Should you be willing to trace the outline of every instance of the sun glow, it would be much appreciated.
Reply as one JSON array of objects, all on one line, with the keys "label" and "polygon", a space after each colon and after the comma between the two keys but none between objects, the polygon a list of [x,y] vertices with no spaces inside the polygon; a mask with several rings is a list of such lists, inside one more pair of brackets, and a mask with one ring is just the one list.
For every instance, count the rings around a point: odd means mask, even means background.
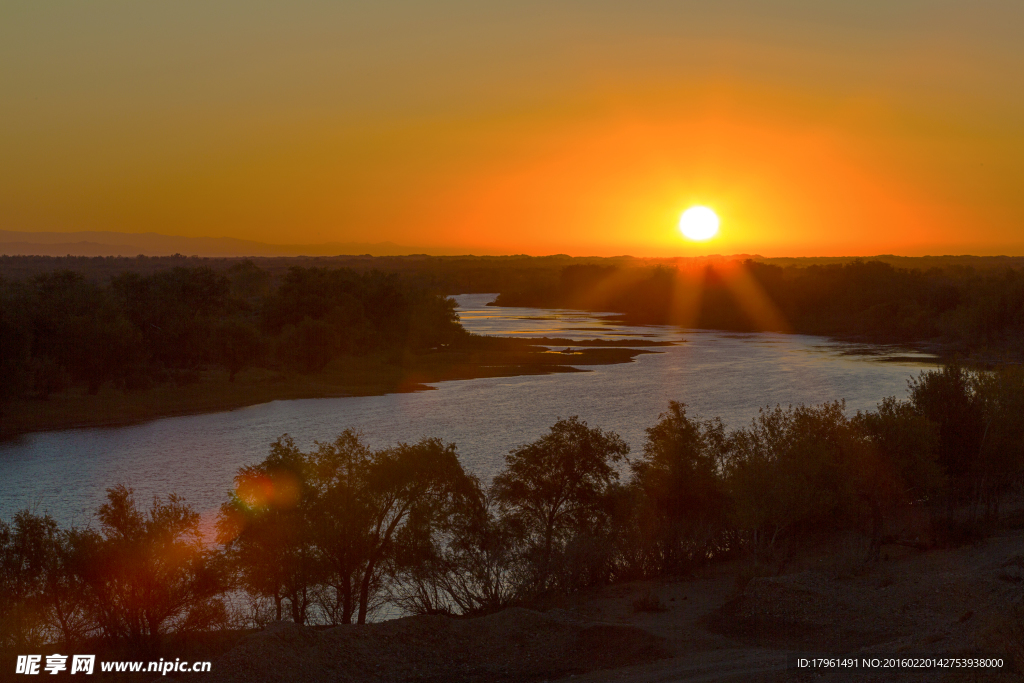
[{"label": "sun glow", "polygon": [[684,236],[691,240],[702,241],[709,239],[718,233],[719,219],[715,212],[709,208],[702,206],[695,206],[684,211],[680,218],[679,225],[680,230]]}]

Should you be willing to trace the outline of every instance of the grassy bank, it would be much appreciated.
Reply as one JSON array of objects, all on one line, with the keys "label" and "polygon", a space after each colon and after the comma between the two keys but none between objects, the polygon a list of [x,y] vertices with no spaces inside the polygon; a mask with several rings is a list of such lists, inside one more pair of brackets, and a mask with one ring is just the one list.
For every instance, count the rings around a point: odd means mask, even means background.
[{"label": "grassy bank", "polygon": [[[370,395],[427,390],[430,383],[453,380],[580,371],[572,366],[624,363],[647,351],[624,346],[664,346],[650,341],[582,342],[559,339],[513,339],[476,337],[458,349],[388,357],[383,355],[337,358],[320,373],[308,374],[253,368],[240,371],[232,383],[226,370],[217,367],[200,371],[193,382],[184,385],[166,384],[143,390],[124,390],[105,384],[95,396],[78,387],[43,399],[22,397],[4,407],[2,430],[4,438],[30,432],[72,428],[128,425],[165,417],[223,411],[278,400]],[[549,351],[546,346],[573,349],[571,353]]]}]

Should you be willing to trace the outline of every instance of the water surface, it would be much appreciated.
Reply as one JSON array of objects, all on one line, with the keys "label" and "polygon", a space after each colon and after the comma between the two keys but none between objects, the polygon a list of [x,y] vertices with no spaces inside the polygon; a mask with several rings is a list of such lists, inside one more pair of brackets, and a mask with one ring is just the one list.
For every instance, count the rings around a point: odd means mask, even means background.
[{"label": "water surface", "polygon": [[681,342],[623,364],[586,367],[587,372],[438,382],[431,391],[374,396],[278,401],[221,413],[168,418],[128,427],[78,429],[30,434],[0,446],[0,520],[25,507],[52,513],[63,524],[88,524],[107,487],[122,482],[134,487],[141,502],[173,491],[181,494],[210,520],[226,496],[238,467],[262,460],[273,440],[287,431],[303,449],[316,440],[329,440],[349,426],[359,430],[376,447],[433,435],[456,443],[464,465],[487,482],[500,468],[509,449],[537,438],[558,418],[578,415],[592,425],[616,431],[638,452],[642,446],[645,428],[652,425],[671,399],[686,402],[692,412],[704,417],[721,416],[729,427],[745,426],[762,406],[813,403],[845,398],[850,411],[871,409],[886,395],[906,396],[906,381],[934,362],[927,356],[886,347],[853,345],[811,336],[757,333],[747,334],[684,330],[666,326],[628,327],[605,315],[546,309],[486,307],[494,295],[457,296],[464,327],[477,334],[556,337],[575,340],[636,338]]}]

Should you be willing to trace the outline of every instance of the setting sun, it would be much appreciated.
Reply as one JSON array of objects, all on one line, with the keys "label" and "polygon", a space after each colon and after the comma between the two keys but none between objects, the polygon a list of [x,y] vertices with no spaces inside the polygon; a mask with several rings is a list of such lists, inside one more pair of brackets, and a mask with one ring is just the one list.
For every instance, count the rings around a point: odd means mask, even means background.
[{"label": "setting sun", "polygon": [[718,233],[719,219],[716,213],[709,208],[702,206],[694,206],[683,212],[679,222],[679,227],[682,234],[690,240],[702,241],[712,238]]}]

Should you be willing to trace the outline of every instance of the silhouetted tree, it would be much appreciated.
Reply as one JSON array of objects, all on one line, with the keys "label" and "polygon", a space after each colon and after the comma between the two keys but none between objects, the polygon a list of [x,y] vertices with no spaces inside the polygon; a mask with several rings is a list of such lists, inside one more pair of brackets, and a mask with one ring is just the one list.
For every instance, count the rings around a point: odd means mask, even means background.
[{"label": "silhouetted tree", "polygon": [[633,484],[642,494],[637,514],[643,518],[645,530],[658,556],[657,561],[662,571],[677,571],[709,557],[725,525],[729,502],[724,483],[724,467],[728,452],[728,442],[721,420],[697,421],[687,416],[685,404],[670,400],[668,411],[660,415],[659,422],[648,430],[642,458],[632,461]]},{"label": "silhouetted tree", "polygon": [[370,590],[379,580],[380,574],[404,547],[428,541],[451,511],[457,498],[472,494],[476,484],[474,479],[465,474],[458,460],[455,446],[438,440],[425,438],[413,445],[403,444],[375,452],[366,475],[366,497],[371,524],[368,531],[361,571],[358,623],[364,623],[370,602]]},{"label": "silhouetted tree", "polygon": [[967,502],[976,496],[981,474],[980,461],[986,428],[982,403],[975,390],[976,379],[973,373],[959,362],[952,362],[935,371],[924,371],[910,383],[910,401],[921,415],[938,425],[939,437],[937,454],[939,463],[948,478],[954,502]]},{"label": "silhouetted tree", "polygon": [[100,531],[83,534],[79,541],[82,551],[82,578],[93,597],[98,625],[107,641],[124,642],[136,650],[151,651],[158,647],[160,635],[173,631],[205,630],[223,620],[226,615],[220,596],[226,586],[200,539],[198,514],[173,493],[165,501],[155,497],[149,509],[144,512],[137,507],[132,489],[119,485],[107,490],[107,501],[99,509]]},{"label": "silhouetted tree", "polygon": [[874,412],[858,413],[853,423],[866,437],[873,447],[855,473],[860,495],[871,506],[872,520],[871,540],[873,554],[880,550],[884,520],[897,506],[915,503],[921,504],[934,503],[944,491],[946,478],[937,460],[938,426],[917,412],[911,403],[887,397],[879,404]]},{"label": "silhouetted tree", "polygon": [[52,517],[23,510],[14,515],[12,526],[0,522],[0,642],[12,648],[59,640],[66,649],[81,643],[96,628],[91,599],[80,577],[82,562],[79,539],[81,534],[76,530],[61,530]]},{"label": "silhouetted tree", "polygon": [[8,402],[22,395],[27,389],[30,381],[29,369],[31,358],[31,328],[24,295],[19,288],[0,279],[0,358],[0,434],[3,430],[3,418]]},{"label": "silhouetted tree", "polygon": [[49,550],[48,537],[56,525],[52,519],[37,517],[25,510],[15,515],[13,528],[0,520],[0,647],[19,649],[42,643],[45,630],[41,601],[44,585],[43,576]]},{"label": "silhouetted tree", "polygon": [[879,483],[879,487],[891,490],[891,494],[900,502],[908,502],[932,500],[945,486],[945,476],[936,459],[939,435],[937,425],[915,411],[911,403],[887,397],[879,404],[875,412],[858,413],[856,420],[859,428],[863,430],[877,449],[888,471],[884,475],[889,481],[885,484]]},{"label": "silhouetted tree", "polygon": [[629,452],[629,446],[615,433],[589,427],[576,416],[557,421],[544,436],[535,441],[512,450],[506,457],[506,468],[494,478],[491,491],[502,513],[522,526],[534,555],[536,589],[546,590],[554,571],[553,556],[568,549],[575,538],[602,525],[610,513],[610,491],[620,475],[612,466]]},{"label": "silhouetted tree", "polygon": [[207,267],[179,268],[146,276],[131,272],[120,275],[112,280],[111,286],[128,318],[141,335],[151,361],[164,368],[192,368],[212,357],[210,343],[214,321],[230,312],[229,292],[230,283],[227,277]]},{"label": "silhouetted tree", "polygon": [[218,538],[226,547],[229,559],[239,572],[242,586],[253,594],[273,599],[276,619],[282,619],[284,602],[288,602],[292,620],[299,624],[305,623],[312,598],[312,589],[319,581],[321,576],[313,541],[313,520],[311,512],[316,493],[309,483],[306,457],[286,433],[272,444],[268,457],[257,465],[243,467],[235,478],[236,487],[229,500],[222,505],[218,525]]},{"label": "silhouetted tree", "polygon": [[48,549],[42,572],[43,587],[41,601],[48,626],[51,632],[58,634],[61,644],[68,650],[83,643],[97,632],[96,609],[95,601],[82,577],[87,573],[88,550],[91,537],[89,530],[69,529],[58,529],[54,523],[42,525],[46,529]]},{"label": "silhouetted tree", "polygon": [[864,464],[870,457],[870,446],[863,435],[844,415],[845,402],[835,402],[814,406],[799,406],[786,409],[762,410],[749,429],[735,431],[731,436],[731,454],[728,462],[727,479],[739,527],[749,533],[754,549],[773,553],[780,538],[802,531],[836,531],[854,524],[861,507],[862,475]]},{"label": "silhouetted tree", "polygon": [[464,473],[453,446],[432,438],[371,452],[352,431],[346,431],[331,443],[318,443],[313,453],[302,453],[287,435],[276,441],[264,463],[242,469],[236,478],[237,490],[222,508],[219,530],[248,590],[275,599],[279,619],[284,598],[290,602],[293,620],[303,624],[317,588],[327,586],[335,593],[326,610],[334,621],[364,623],[405,545],[430,541],[454,507],[456,498],[472,494],[476,481]]},{"label": "silhouetted tree", "polygon": [[1002,365],[991,371],[976,374],[974,380],[976,399],[980,405],[985,425],[983,430],[977,477],[978,502],[985,505],[987,517],[997,516],[1000,499],[1016,485],[1021,484],[1021,476],[1024,471],[1024,369],[1019,365]]},{"label": "silhouetted tree", "polygon": [[532,580],[521,526],[497,514],[494,506],[479,489],[475,494],[458,497],[454,512],[439,525],[434,537],[403,545],[396,558],[397,576],[389,598],[411,614],[431,614],[476,615],[494,612],[525,598]]},{"label": "silhouetted tree", "polygon": [[[351,624],[360,606],[360,585],[371,540],[368,534],[372,524],[366,478],[374,455],[353,430],[347,430],[330,443],[319,443],[309,457],[309,478],[317,496],[310,511],[315,522],[312,533],[322,567],[322,581],[329,590],[321,607],[328,616],[331,623]],[[368,594],[375,595],[380,588],[379,581],[371,584]]]},{"label": "silhouetted tree", "polygon": [[229,381],[233,382],[237,373],[243,369],[258,362],[261,351],[261,338],[255,326],[240,317],[230,317],[218,321],[213,328],[213,344],[215,348],[215,359],[229,370]]}]

